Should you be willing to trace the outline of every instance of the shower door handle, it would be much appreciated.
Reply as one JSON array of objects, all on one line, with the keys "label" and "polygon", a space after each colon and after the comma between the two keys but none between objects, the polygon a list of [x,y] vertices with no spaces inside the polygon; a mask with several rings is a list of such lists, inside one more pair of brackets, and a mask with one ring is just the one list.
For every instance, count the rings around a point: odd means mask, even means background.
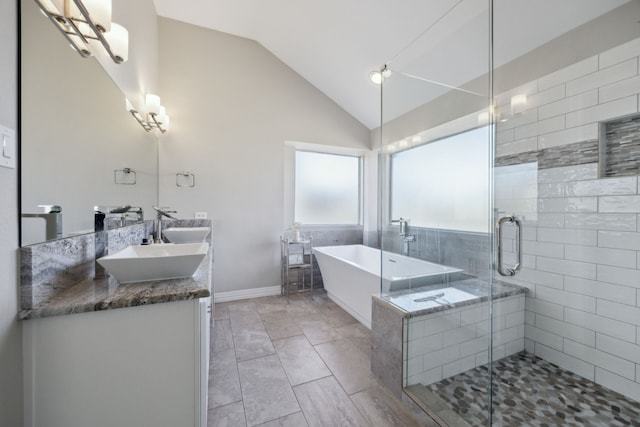
[{"label": "shower door handle", "polygon": [[[500,275],[505,276],[515,276],[520,271],[522,259],[521,246],[522,227],[521,222],[515,215],[501,217],[497,223],[497,270]],[[516,227],[516,248],[515,248],[517,260],[515,265],[511,268],[506,268],[503,266],[502,247],[502,231],[504,223],[513,223]]]}]

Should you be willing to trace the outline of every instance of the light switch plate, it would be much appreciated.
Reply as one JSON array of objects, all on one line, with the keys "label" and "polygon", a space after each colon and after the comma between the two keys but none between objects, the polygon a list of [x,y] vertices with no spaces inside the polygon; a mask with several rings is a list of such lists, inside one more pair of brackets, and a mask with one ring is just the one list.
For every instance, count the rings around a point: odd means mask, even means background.
[{"label": "light switch plate", "polygon": [[195,219],[207,219],[208,217],[208,216],[207,212],[195,212]]},{"label": "light switch plate", "polygon": [[4,126],[0,125],[0,166],[8,168],[16,169],[16,161],[17,155],[16,144],[15,131]]}]

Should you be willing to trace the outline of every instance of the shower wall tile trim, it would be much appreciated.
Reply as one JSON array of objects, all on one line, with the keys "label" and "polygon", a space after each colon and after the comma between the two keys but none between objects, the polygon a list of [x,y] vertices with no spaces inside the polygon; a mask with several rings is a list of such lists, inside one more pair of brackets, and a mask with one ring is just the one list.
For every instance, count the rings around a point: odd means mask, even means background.
[{"label": "shower wall tile trim", "polygon": [[[640,38],[528,83],[498,96],[497,111],[505,121],[497,124],[496,172],[537,161],[537,175],[524,193],[516,188],[509,188],[509,176],[498,175],[496,186],[496,207],[523,218],[523,269],[519,275],[507,281],[528,287],[525,316],[525,348],[540,357],[640,402],[640,189],[638,169],[613,177],[599,178],[598,123],[638,114]],[[624,162],[640,156],[640,151],[627,145],[620,156],[609,160],[613,169],[624,170]],[[527,93],[527,110],[511,116],[510,96]],[[514,248],[514,233],[507,232],[505,248]],[[619,140],[634,138],[628,127],[615,138]],[[506,252],[505,262],[515,262],[515,254]]]}]

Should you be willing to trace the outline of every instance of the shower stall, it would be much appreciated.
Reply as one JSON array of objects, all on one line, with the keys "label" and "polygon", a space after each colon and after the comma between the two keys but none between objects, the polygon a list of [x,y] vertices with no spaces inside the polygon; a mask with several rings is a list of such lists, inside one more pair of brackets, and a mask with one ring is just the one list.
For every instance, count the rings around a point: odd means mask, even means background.
[{"label": "shower stall", "polygon": [[[424,32],[387,62],[381,88],[381,125],[379,129],[379,222],[381,254],[391,252],[462,270],[462,275],[443,274],[437,283],[410,282],[402,288],[382,287],[380,297],[374,297],[372,369],[395,394],[418,406],[443,425],[608,425],[640,425],[640,26],[640,2],[633,0],[508,0],[450,0],[443,14],[426,19]],[[381,259],[383,271],[390,264]]]}]

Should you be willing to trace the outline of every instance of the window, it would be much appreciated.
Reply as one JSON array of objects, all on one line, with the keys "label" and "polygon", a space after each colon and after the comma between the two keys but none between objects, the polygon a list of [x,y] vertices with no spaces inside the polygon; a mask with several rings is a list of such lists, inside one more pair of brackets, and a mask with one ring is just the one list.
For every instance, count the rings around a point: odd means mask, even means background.
[{"label": "window", "polygon": [[401,217],[410,218],[411,225],[422,227],[468,231],[480,231],[484,232],[488,231],[489,187],[489,132],[491,128],[485,126],[391,155],[391,215],[393,219]]},{"label": "window", "polygon": [[331,225],[342,224],[346,225],[359,224],[361,216],[361,158],[356,156],[331,154],[297,150],[295,154],[295,178],[294,213],[295,221],[305,224],[316,224]]}]

